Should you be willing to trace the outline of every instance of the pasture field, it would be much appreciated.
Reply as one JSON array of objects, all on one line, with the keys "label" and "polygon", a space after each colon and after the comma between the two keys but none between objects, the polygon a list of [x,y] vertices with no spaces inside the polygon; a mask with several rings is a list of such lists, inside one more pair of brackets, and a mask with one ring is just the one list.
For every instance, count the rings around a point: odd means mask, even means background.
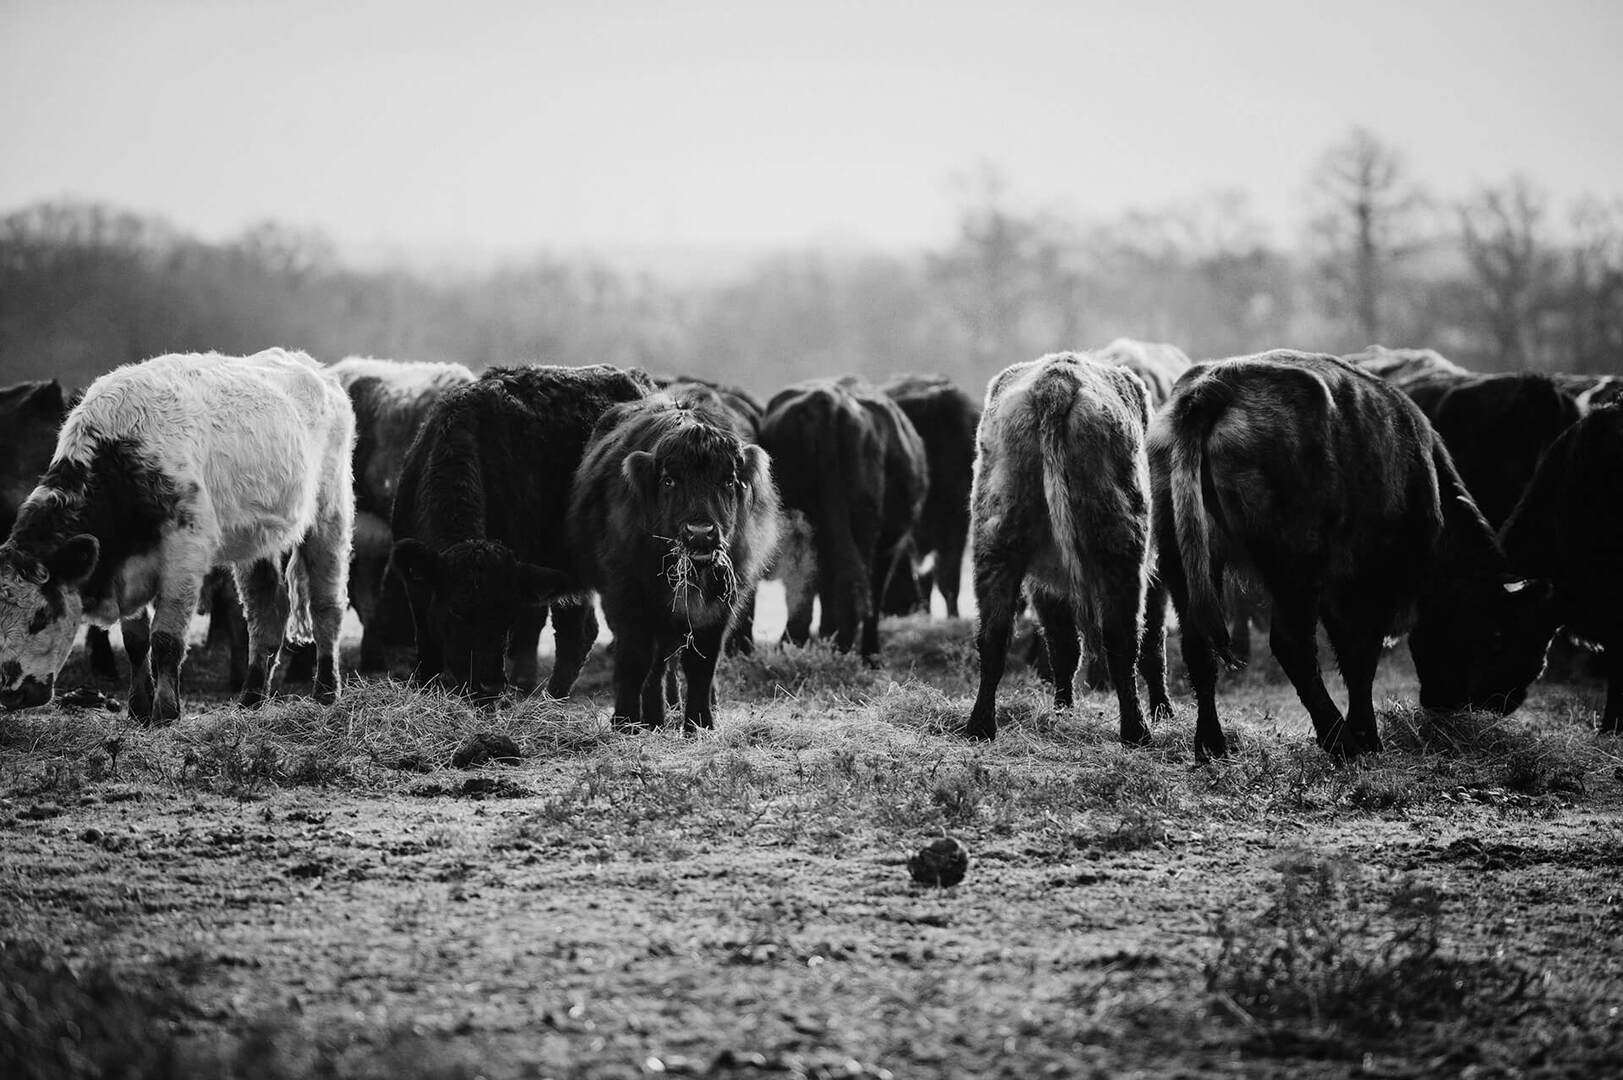
[{"label": "pasture field", "polygon": [[[1386,754],[1340,768],[1318,753],[1292,689],[1266,663],[1225,683],[1222,705],[1238,753],[1210,767],[1192,764],[1193,708],[1174,656],[1176,720],[1158,724],[1151,749],[1119,747],[1113,696],[1087,693],[1060,715],[1029,671],[1006,679],[998,742],[979,747],[957,737],[975,691],[971,622],[887,620],[882,669],[812,647],[723,661],[717,729],[698,737],[609,731],[608,659],[599,647],[572,702],[521,701],[490,712],[389,682],[352,681],[335,708],[291,697],[250,713],[222,703],[220,658],[195,652],[188,662],[186,716],[168,728],[130,727],[112,712],[64,707],[0,716],[0,1076],[495,1077],[1582,1076],[1623,1075],[1623,763],[1618,742],[1592,733],[1600,686],[1538,687],[1517,717],[1428,718],[1414,710],[1414,676],[1401,649],[1386,660],[1379,689]],[[947,831],[973,852],[967,879],[947,890],[911,882],[905,856]],[[525,754],[517,765],[450,768],[452,753],[478,730],[510,736]]]}]

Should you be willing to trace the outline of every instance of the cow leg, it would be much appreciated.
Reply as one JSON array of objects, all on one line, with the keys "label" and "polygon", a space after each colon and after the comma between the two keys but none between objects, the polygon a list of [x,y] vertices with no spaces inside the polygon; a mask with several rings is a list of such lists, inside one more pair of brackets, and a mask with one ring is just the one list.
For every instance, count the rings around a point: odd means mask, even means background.
[{"label": "cow leg", "polygon": [[1623,641],[1606,642],[1605,656],[1607,679],[1607,696],[1601,722],[1602,731],[1614,735],[1623,735]]},{"label": "cow leg", "polygon": [[1143,630],[1140,640],[1138,670],[1146,685],[1150,720],[1170,720],[1173,714],[1166,683],[1165,618],[1167,599],[1165,587],[1157,580],[1152,579],[1146,591]]},{"label": "cow leg", "polygon": [[315,637],[316,667],[312,683],[313,696],[320,704],[331,704],[339,697],[340,683],[338,669],[340,635],[343,615],[347,605],[347,578],[351,552],[350,529],[333,516],[319,519],[301,544],[299,556],[307,581],[311,623]]},{"label": "cow leg", "polygon": [[[1216,708],[1217,659],[1214,647],[1208,636],[1196,628],[1188,617],[1188,588],[1181,560],[1171,528],[1170,507],[1156,511],[1156,519],[1165,523],[1158,537],[1159,559],[1159,577],[1179,616],[1182,653],[1196,698],[1197,710],[1194,750],[1196,761],[1201,763],[1228,755],[1227,743]],[[1221,582],[1222,565],[1213,562],[1214,581]]]},{"label": "cow leg", "polygon": [[[783,639],[794,645],[803,646],[810,640],[813,604],[819,589],[819,576],[813,548],[801,527],[791,532],[784,545],[782,559],[782,572],[788,616]],[[825,599],[823,614],[825,620],[831,616],[829,606]]]},{"label": "cow leg", "polygon": [[694,630],[691,639],[680,655],[686,686],[686,700],[684,714],[684,730],[712,728],[714,724],[714,677],[724,633],[724,623]]},{"label": "cow leg", "polygon": [[154,685],[149,663],[151,627],[149,613],[144,609],[137,614],[124,618],[121,623],[124,646],[131,669],[131,683],[127,708],[132,717],[143,720],[151,718],[154,695]]},{"label": "cow leg", "polygon": [[197,607],[202,582],[207,570],[207,562],[198,558],[195,547],[181,540],[164,546],[164,565],[153,616],[149,658],[153,690],[150,719],[159,722],[171,721],[180,717],[180,672],[186,649],[186,634]]},{"label": "cow leg", "polygon": [[1073,704],[1074,676],[1081,658],[1077,624],[1072,603],[1068,596],[1055,594],[1041,588],[1031,589],[1031,601],[1039,622],[1040,630],[1051,664],[1054,688],[1054,704],[1056,709],[1070,708]]},{"label": "cow leg", "polygon": [[539,641],[547,616],[547,609],[543,607],[533,612],[527,611],[521,612],[515,619],[508,636],[506,657],[508,682],[521,694],[527,695],[533,693],[539,684],[539,661],[538,657]]},{"label": "cow leg", "polygon": [[546,688],[547,695],[556,699],[568,698],[598,635],[599,623],[594,605],[589,602],[553,605],[550,610],[555,638],[555,664]]},{"label": "cow leg", "polygon": [[92,625],[87,628],[85,642],[91,678],[117,681],[119,675],[107,628]]},{"label": "cow leg", "polygon": [[1323,682],[1319,668],[1316,632],[1318,604],[1312,598],[1286,597],[1275,591],[1270,633],[1270,649],[1298,692],[1298,696],[1312,718],[1319,747],[1338,758],[1345,757],[1353,747],[1344,717],[1331,698]]},{"label": "cow leg", "polygon": [[1150,741],[1150,733],[1144,722],[1135,679],[1135,667],[1138,661],[1142,628],[1141,609],[1143,598],[1137,565],[1107,569],[1104,578],[1113,585],[1098,589],[1095,605],[1106,665],[1117,695],[1120,718],[1120,738],[1125,745],[1147,745]]},{"label": "cow leg", "polygon": [[258,559],[249,564],[233,566],[233,572],[248,624],[249,644],[247,675],[239,702],[244,707],[256,707],[264,701],[279,657],[290,605],[275,559]]},{"label": "cow leg", "polygon": [[980,664],[979,686],[966,731],[968,738],[987,740],[995,738],[997,728],[995,708],[996,691],[1005,670],[1012,623],[1020,603],[1020,590],[1032,553],[1031,531],[1025,522],[1011,521],[1005,516],[996,530],[988,529],[986,536],[976,535],[973,583],[980,617],[976,641]]},{"label": "cow leg", "polygon": [[662,707],[644,715],[644,687],[651,677],[663,667],[656,662],[654,635],[639,624],[645,620],[611,617],[611,626],[615,627],[616,633],[613,647],[614,661],[615,702],[612,719],[615,726],[645,725],[654,726],[662,715]]},{"label": "cow leg", "polygon": [[[963,556],[965,547],[965,537],[949,537],[936,552],[937,560],[934,572],[935,585],[944,598],[948,618],[959,618],[959,598],[961,589]],[[926,595],[926,610],[928,610],[928,595]]]},{"label": "cow leg", "polygon": [[416,659],[410,678],[411,683],[426,687],[440,677],[444,669],[443,659],[438,640],[432,632],[429,613],[431,590],[425,586],[406,586],[406,592],[413,625],[416,650]]},{"label": "cow leg", "polygon": [[728,655],[751,655],[754,650],[754,617],[756,602],[757,586],[752,584],[741,598],[733,625],[726,639],[725,649]]},{"label": "cow leg", "polygon": [[350,606],[354,608],[363,627],[358,667],[359,671],[369,673],[383,671],[387,666],[384,647],[385,633],[380,621],[381,599],[385,582],[386,558],[381,559],[368,554],[357,554],[351,565],[348,584]]},{"label": "cow leg", "polygon": [[867,595],[865,609],[861,611],[861,656],[871,665],[878,665],[880,656],[878,629],[889,570],[898,556],[896,552],[885,553],[875,550],[875,557],[869,562],[871,588]]},{"label": "cow leg", "polygon": [[677,662],[678,655],[683,651],[685,639],[669,633],[662,634],[656,633],[653,640],[653,663],[643,682],[641,697],[642,720],[645,725],[651,728],[663,727],[669,713],[665,696],[666,676]]},{"label": "cow leg", "polygon": [[[681,695],[678,680],[678,670],[682,663],[677,655],[672,655],[666,658],[663,676],[663,706],[667,712],[681,705]],[[684,649],[680,651],[684,657],[690,649]]]},{"label": "cow leg", "polygon": [[1381,652],[1382,636],[1370,637],[1347,632],[1339,633],[1332,627],[1330,633],[1339,668],[1348,690],[1347,722],[1349,750],[1352,754],[1379,753],[1382,748],[1373,702],[1373,685]]},{"label": "cow leg", "polygon": [[1251,642],[1251,622],[1252,602],[1247,592],[1236,585],[1229,589],[1227,601],[1230,606],[1230,649],[1235,658],[1248,665],[1252,657]]},{"label": "cow leg", "polygon": [[1086,646],[1085,653],[1084,686],[1090,691],[1102,691],[1111,689],[1113,684],[1102,634],[1097,624],[1092,620],[1088,620],[1082,628]]}]

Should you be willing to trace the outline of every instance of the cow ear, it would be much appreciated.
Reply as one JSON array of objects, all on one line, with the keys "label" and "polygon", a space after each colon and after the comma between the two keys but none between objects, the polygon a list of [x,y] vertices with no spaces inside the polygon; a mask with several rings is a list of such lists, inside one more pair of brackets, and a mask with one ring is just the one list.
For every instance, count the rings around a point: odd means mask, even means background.
[{"label": "cow ear", "polygon": [[38,385],[29,395],[26,403],[28,407],[44,415],[59,417],[65,412],[67,408],[61,385],[57,380],[53,379]]},{"label": "cow ear", "polygon": [[80,534],[67,539],[47,560],[46,567],[50,576],[66,586],[78,586],[93,572],[99,557],[99,541],[89,534]]},{"label": "cow ear", "polygon": [[567,575],[559,571],[529,563],[520,563],[517,568],[517,586],[520,603],[539,606],[547,604],[570,590],[570,581]]},{"label": "cow ear", "polygon": [[438,557],[429,547],[417,539],[408,537],[397,541],[394,545],[390,564],[394,572],[410,585],[432,586],[437,579]]},{"label": "cow ear", "polygon": [[622,465],[622,473],[627,482],[646,500],[652,501],[655,485],[655,465],[653,455],[645,451],[634,451],[626,456]]},{"label": "cow ear", "polygon": [[741,481],[750,491],[759,493],[770,488],[772,483],[770,457],[764,449],[754,444],[748,444],[741,450],[739,472]]}]

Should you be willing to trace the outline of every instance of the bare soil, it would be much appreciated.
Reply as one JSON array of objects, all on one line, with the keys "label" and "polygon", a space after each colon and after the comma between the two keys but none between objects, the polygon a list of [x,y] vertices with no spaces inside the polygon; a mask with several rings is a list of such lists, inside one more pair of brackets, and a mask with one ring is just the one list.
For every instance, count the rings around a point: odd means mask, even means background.
[{"label": "bare soil", "polygon": [[[1339,768],[1316,751],[1292,690],[1265,669],[1230,682],[1223,703],[1239,751],[1223,764],[1193,765],[1188,690],[1147,751],[1118,746],[1112,696],[1090,693],[1059,715],[1029,673],[1009,677],[1000,739],[983,748],[957,737],[975,688],[969,625],[890,621],[884,669],[815,649],[724,660],[717,731],[699,736],[610,732],[606,656],[595,656],[576,702],[514,703],[488,713],[387,682],[356,682],[331,711],[294,699],[248,713],[223,702],[218,657],[189,660],[189,714],[168,729],[130,727],[115,712],[59,707],[0,718],[0,1069],[7,1076],[746,1077],[1323,1076],[1623,1076],[1623,778],[1617,741],[1593,734],[1599,686],[1541,686],[1517,718],[1435,721],[1415,712],[1412,670],[1394,653],[1381,686],[1386,754]],[[972,860],[963,884],[943,889],[914,883],[906,858],[944,832],[966,843]],[[519,764],[451,769],[452,754],[477,730],[510,737],[525,755]]]}]

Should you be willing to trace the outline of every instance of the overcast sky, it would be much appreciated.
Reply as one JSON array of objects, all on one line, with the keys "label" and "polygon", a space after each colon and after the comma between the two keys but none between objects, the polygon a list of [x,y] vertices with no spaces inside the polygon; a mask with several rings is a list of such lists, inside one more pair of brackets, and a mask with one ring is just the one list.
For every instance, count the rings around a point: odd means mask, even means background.
[{"label": "overcast sky", "polygon": [[1405,151],[1416,174],[1445,195],[1522,171],[1559,196],[1622,193],[1623,4],[1610,0],[1372,0],[1261,2],[1017,2],[575,0],[419,2],[175,0],[0,0],[0,210],[63,195],[115,201],[215,238],[267,217],[328,230],[351,251],[510,251],[526,248],[757,248],[813,242],[906,248],[945,240],[955,201],[952,179],[982,160],[995,164],[1022,198],[1089,216],[1177,200],[1217,186],[1247,188],[1280,239],[1291,239],[1307,172],[1326,146],[1360,123]]}]

